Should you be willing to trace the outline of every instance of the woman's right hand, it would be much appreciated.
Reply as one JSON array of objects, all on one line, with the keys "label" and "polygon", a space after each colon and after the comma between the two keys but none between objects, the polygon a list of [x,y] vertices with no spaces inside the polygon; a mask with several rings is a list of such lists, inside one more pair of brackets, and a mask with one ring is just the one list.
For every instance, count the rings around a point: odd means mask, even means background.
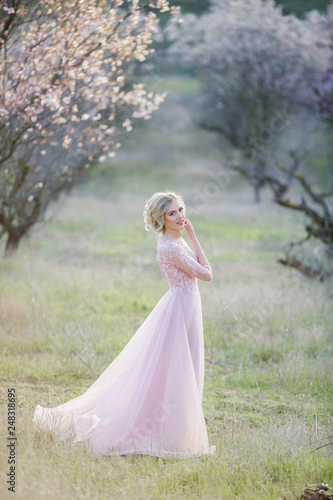
[{"label": "woman's right hand", "polygon": [[184,224],[187,235],[190,240],[195,238],[196,237],[193,225],[192,224],[188,219],[185,219],[185,220]]}]

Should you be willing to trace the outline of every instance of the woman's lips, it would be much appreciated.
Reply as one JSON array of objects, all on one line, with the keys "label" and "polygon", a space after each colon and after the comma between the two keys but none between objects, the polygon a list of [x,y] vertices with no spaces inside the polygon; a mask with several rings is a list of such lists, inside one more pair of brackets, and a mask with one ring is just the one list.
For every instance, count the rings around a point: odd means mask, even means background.
[{"label": "woman's lips", "polygon": [[176,223],[180,225],[184,224],[184,220],[182,220],[178,222]]}]

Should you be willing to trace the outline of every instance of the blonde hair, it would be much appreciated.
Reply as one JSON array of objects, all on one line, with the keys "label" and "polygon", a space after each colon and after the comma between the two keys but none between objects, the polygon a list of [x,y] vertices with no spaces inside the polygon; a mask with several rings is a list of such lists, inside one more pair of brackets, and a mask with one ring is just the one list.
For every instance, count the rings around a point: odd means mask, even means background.
[{"label": "blonde hair", "polygon": [[164,231],[164,217],[170,205],[173,201],[178,201],[182,205],[185,211],[185,204],[181,196],[173,192],[169,191],[163,192],[157,192],[148,200],[146,202],[143,214],[145,223],[145,229],[148,231],[152,230],[159,233]]}]

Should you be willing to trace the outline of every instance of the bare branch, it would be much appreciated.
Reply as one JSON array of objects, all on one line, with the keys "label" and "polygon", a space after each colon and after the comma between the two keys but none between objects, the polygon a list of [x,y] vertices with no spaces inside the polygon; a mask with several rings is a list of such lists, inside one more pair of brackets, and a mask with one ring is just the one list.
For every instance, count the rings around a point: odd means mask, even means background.
[{"label": "bare branch", "polygon": [[333,191],[330,191],[326,192],[322,192],[317,194],[318,197],[322,197],[322,198],[326,197],[330,197],[333,196]]},{"label": "bare branch", "polygon": [[304,265],[302,262],[295,258],[288,258],[284,259],[279,259],[276,261],[283,265],[297,269],[299,271],[307,277],[313,279],[318,279],[318,277],[320,281],[324,281],[326,279],[330,276],[329,274],[325,273],[321,270],[317,270],[312,268],[312,267]]},{"label": "bare branch", "polygon": [[287,168],[281,164],[278,164],[279,168],[290,176],[294,178],[301,183],[302,186],[312,199],[315,202],[321,205],[325,214],[325,216],[329,219],[331,216],[329,212],[329,210],[324,200],[323,201],[323,196],[318,196],[313,190],[310,185],[304,177],[304,176],[295,173]]}]

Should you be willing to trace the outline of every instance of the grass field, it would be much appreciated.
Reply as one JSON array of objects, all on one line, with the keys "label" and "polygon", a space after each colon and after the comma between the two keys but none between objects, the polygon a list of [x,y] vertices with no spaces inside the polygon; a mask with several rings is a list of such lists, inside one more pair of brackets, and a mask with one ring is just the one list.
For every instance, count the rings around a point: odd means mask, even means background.
[{"label": "grass field", "polygon": [[[164,499],[168,498],[237,499],[294,499],[306,485],[322,481],[333,482],[333,421],[333,330],[332,283],[318,284],[276,264],[285,244],[302,236],[301,220],[273,205],[266,192],[260,205],[254,205],[252,192],[235,173],[227,171],[222,186],[220,173],[227,153],[217,147],[216,138],[196,131],[186,110],[186,101],[195,90],[188,81],[173,83],[178,92],[171,99],[172,105],[161,109],[165,120],[158,119],[146,130],[134,135],[109,168],[103,167],[100,177],[94,174],[63,203],[49,209],[49,224],[40,227],[25,240],[14,257],[0,260],[1,426],[2,441],[0,454],[1,474],[0,498],[12,498],[5,483],[8,470],[6,389],[14,386],[17,396],[17,424],[18,454],[16,499]],[[208,458],[183,461],[158,459],[146,456],[126,457],[97,457],[54,441],[51,436],[35,433],[31,421],[35,405],[55,406],[84,392],[120,351],[168,288],[156,262],[155,238],[144,230],[142,213],[145,200],[155,191],[166,188],[175,189],[183,194],[189,206],[189,215],[213,269],[214,281],[200,284],[204,318],[206,367],[203,405],[211,444],[217,445],[217,454]]]}]

